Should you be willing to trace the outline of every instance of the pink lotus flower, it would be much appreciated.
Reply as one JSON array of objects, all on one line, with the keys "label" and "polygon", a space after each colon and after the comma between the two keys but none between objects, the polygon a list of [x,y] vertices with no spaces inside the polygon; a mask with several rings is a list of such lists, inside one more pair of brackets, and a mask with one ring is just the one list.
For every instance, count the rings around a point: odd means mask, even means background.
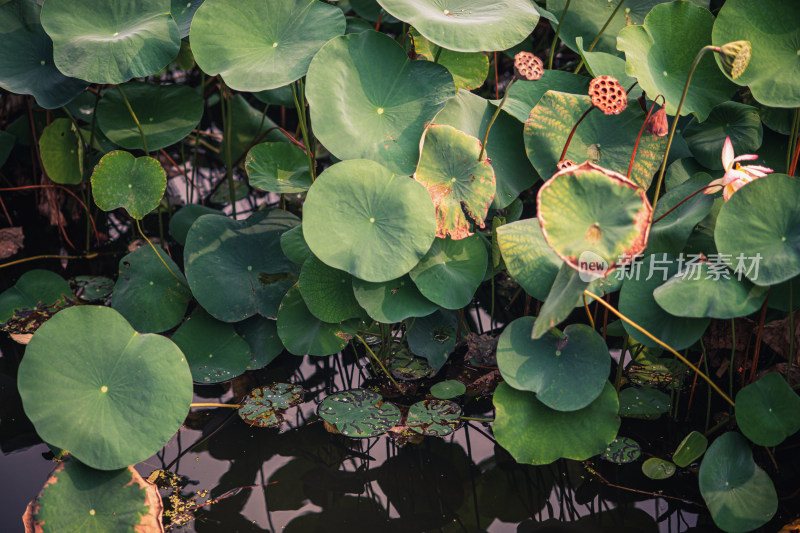
[{"label": "pink lotus flower", "polygon": [[730,138],[727,136],[723,148],[721,158],[725,172],[724,176],[709,183],[709,187],[704,192],[704,194],[712,194],[718,192],[722,188],[724,201],[728,201],[731,195],[745,185],[759,178],[764,177],[769,173],[773,172],[773,169],[758,165],[741,165],[739,161],[754,160],[759,158],[756,154],[746,154],[734,157],[734,151]]}]

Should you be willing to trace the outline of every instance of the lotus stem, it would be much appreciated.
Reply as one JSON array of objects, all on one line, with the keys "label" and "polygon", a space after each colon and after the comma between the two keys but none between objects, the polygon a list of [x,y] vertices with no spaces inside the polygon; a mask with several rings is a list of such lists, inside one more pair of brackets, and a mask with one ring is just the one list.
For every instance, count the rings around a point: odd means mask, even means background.
[{"label": "lotus stem", "polygon": [[442,55],[442,50],[444,50],[445,49],[440,46],[436,51],[436,52],[433,56],[433,61],[434,63],[438,63],[439,61],[439,56]]},{"label": "lotus stem", "polygon": [[486,150],[486,146],[488,142],[488,138],[492,127],[508,97],[509,91],[512,86],[517,79],[516,77],[511,80],[506,88],[504,96],[494,113],[489,122],[483,138],[481,149],[479,154],[478,161],[483,160]]},{"label": "lotus stem", "polygon": [[237,409],[243,406],[239,404],[215,403],[211,403],[190,403],[190,407],[218,407],[235,408]]},{"label": "lotus stem", "polygon": [[575,124],[571,130],[561,154],[559,158],[559,162],[563,160],[565,156],[572,139],[576,131],[578,126],[585,118],[595,107],[594,105],[591,105],[581,116]]},{"label": "lotus stem", "polygon": [[584,308],[590,323],[592,329],[595,329],[595,323],[592,315],[589,309],[588,303],[586,297],[586,296],[585,292],[582,296],[583,300]]},{"label": "lotus stem", "polygon": [[494,418],[478,418],[472,417],[460,416],[459,419],[462,420],[466,420],[480,422],[490,423],[494,422]]},{"label": "lotus stem", "polygon": [[709,185],[701,188],[689,195],[656,219],[652,221],[651,225],[656,223],[668,215],[687,201],[696,195],[705,190],[716,187],[716,185]]},{"label": "lotus stem", "polygon": [[735,325],[735,319],[731,318],[731,326],[732,330],[731,335],[731,341],[732,345],[730,358],[729,369],[729,394],[732,398],[734,396],[733,391],[733,381],[735,358],[736,348]]},{"label": "lotus stem", "polygon": [[690,68],[684,88],[669,134],[665,151],[654,194],[654,199],[652,205],[654,214],[659,196],[660,190],[667,164],[668,156],[680,116],[681,111],[684,103],[693,74],[697,67],[705,52],[718,50],[718,47],[707,45],[700,50]]},{"label": "lotus stem", "polygon": [[766,314],[769,298],[769,290],[768,288],[767,297],[762,305],[757,332],[756,343],[754,351],[753,359],[751,363],[751,372],[749,378],[750,384],[754,381],[760,353],[760,349],[762,338]]},{"label": "lotus stem", "polygon": [[369,346],[359,334],[355,334],[355,336],[364,346],[369,353],[374,359],[382,370],[397,389],[399,391],[402,393],[402,389],[394,378],[375,354]]},{"label": "lotus stem", "polygon": [[788,169],[788,175],[794,176],[798,162],[798,156],[800,156],[800,109],[796,109],[795,112],[795,129],[794,127],[796,145],[792,159]]},{"label": "lotus stem", "polygon": [[305,98],[301,80],[297,80],[297,85],[291,83],[292,95],[298,115],[299,124],[303,138],[304,146],[308,161],[310,175],[313,183],[316,179],[314,158],[312,153],[306,121],[305,104]]},{"label": "lotus stem", "polygon": [[3,268],[35,260],[48,258],[55,259],[92,259],[98,257],[100,254],[96,252],[92,252],[84,255],[76,256],[53,254],[45,254],[28,257],[0,264],[0,268]]},{"label": "lotus stem", "polygon": [[634,146],[626,177],[630,180],[631,174],[641,137],[647,125],[647,123],[656,105],[658,98],[661,97],[666,104],[664,96],[660,94],[656,96],[656,97],[650,107],[641,127]]},{"label": "lotus stem", "polygon": [[548,62],[548,69],[552,69],[553,62],[554,58],[555,50],[559,37],[561,28],[570,4],[571,0],[566,0],[566,4],[559,20],[558,27],[556,30],[553,41],[551,47]]},{"label": "lotus stem", "polygon": [[220,104],[221,108],[224,134],[223,143],[226,173],[226,179],[228,184],[229,198],[231,205],[233,219],[236,220],[236,209],[235,186],[233,178],[232,158],[231,151],[232,123],[232,109],[231,105],[232,95],[226,88],[224,82],[220,81],[220,86],[221,100]]},{"label": "lotus stem", "polygon": [[667,350],[706,381],[717,393],[721,395],[724,400],[732,406],[735,406],[735,402],[719,388],[707,375],[702,372],[682,355],[670,346],[656,337],[614,308],[600,297],[584,289],[584,295],[589,296],[593,298],[602,305],[607,308],[619,318]]},{"label": "lotus stem", "polygon": [[126,107],[134,121],[139,131],[141,138],[145,154],[149,154],[149,152],[145,134],[138,118],[131,106],[130,103],[121,86],[117,85],[116,87],[122,98]]},{"label": "lotus stem", "polygon": [[[619,2],[610,15],[586,51],[587,52],[591,52],[618,11],[625,2],[625,0],[620,0]],[[584,63],[582,57],[573,73],[576,74],[580,71]]]},{"label": "lotus stem", "polygon": [[189,286],[174,273],[167,264],[154,245],[142,230],[138,219],[134,218],[135,224],[140,234],[150,246],[158,258],[169,272],[180,284],[189,289]]},{"label": "lotus stem", "polygon": [[614,387],[618,394],[621,387],[624,367],[625,355],[627,351],[628,347],[628,336],[623,337],[623,343],[621,348],[620,357],[617,368],[615,378]]},{"label": "lotus stem", "polygon": [[787,365],[786,381],[790,384],[790,377],[794,359],[794,338],[795,334],[794,329],[794,322],[793,315],[794,317],[792,286],[789,282],[789,348],[789,353]]}]

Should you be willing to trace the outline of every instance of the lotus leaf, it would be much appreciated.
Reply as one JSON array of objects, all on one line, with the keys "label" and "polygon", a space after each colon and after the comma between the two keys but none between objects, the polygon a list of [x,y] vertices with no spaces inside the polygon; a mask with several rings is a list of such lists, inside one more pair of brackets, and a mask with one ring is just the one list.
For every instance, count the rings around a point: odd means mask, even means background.
[{"label": "lotus leaf", "polygon": [[566,319],[575,307],[577,301],[582,298],[583,293],[589,286],[589,282],[582,279],[578,272],[567,264],[562,263],[550,290],[530,333],[532,339],[538,339],[548,331]]},{"label": "lotus leaf", "polygon": [[669,410],[671,405],[670,399],[669,395],[649,386],[643,387],[629,387],[620,391],[619,396],[619,413],[621,417],[648,419],[656,419]]},{"label": "lotus leaf", "polygon": [[140,219],[158,207],[166,188],[166,174],[158,160],[145,156],[137,158],[125,151],[113,151],[103,156],[95,167],[91,176],[92,194],[98,207],[105,211],[111,211],[119,207],[124,208],[132,218]]},{"label": "lotus leaf", "polygon": [[433,313],[423,317],[415,319],[408,330],[407,339],[409,347],[414,354],[424,358],[437,370],[441,368],[454,348],[457,340],[457,316],[455,312],[441,309]]},{"label": "lotus leaf", "polygon": [[426,254],[410,272],[409,275],[423,296],[441,307],[448,309],[460,309],[469,304],[483,279],[486,271],[488,256],[483,242],[476,234],[459,240],[437,238]]},{"label": "lotus leaf", "polygon": [[686,467],[699,458],[705,453],[708,445],[708,440],[703,434],[697,431],[692,431],[683,439],[676,450],[673,454],[673,463],[680,467]]},{"label": "lotus leaf", "polygon": [[15,285],[0,294],[0,324],[9,320],[16,311],[35,308],[39,304],[49,305],[58,303],[66,298],[72,297],[72,292],[70,286],[61,276],[50,271],[35,269],[24,273],[17,281]]},{"label": "lotus leaf", "polygon": [[[646,252],[652,254],[663,252],[677,255],[682,252],[696,226],[708,216],[714,204],[714,199],[711,195],[695,194],[689,200],[685,200],[712,181],[712,177],[704,172],[699,172],[687,180],[670,186],[669,191],[660,198],[654,212],[653,218],[655,222],[651,226]],[[670,169],[678,170],[673,164]]]},{"label": "lotus leaf", "polygon": [[436,374],[438,369],[433,367],[425,358],[416,356],[405,349],[398,349],[390,358],[387,362],[387,366],[393,376],[398,379],[408,381],[431,377]]},{"label": "lotus leaf", "polygon": [[367,282],[353,277],[353,290],[356,300],[372,319],[382,323],[396,323],[411,317],[420,317],[429,315],[438,309],[437,305],[425,298],[409,276],[406,275],[400,278],[380,283]]},{"label": "lotus leaf", "polygon": [[[536,81],[518,80],[508,89],[508,95],[502,109],[524,124],[532,111],[546,92],[550,90],[579,95],[583,95],[587,93],[590,80],[586,77],[558,70],[545,70],[543,77]],[[499,105],[500,99],[492,102]]]},{"label": "lotus leaf", "polygon": [[256,315],[234,325],[237,334],[245,340],[250,347],[251,357],[247,370],[256,370],[266,366],[271,362],[282,352],[284,347],[277,333],[277,325],[275,320],[268,319],[259,315]]},{"label": "lotus leaf", "polygon": [[489,58],[484,54],[479,52],[465,53],[441,48],[420,35],[416,30],[412,29],[410,34],[413,38],[414,50],[417,55],[417,59],[432,61],[438,56],[438,63],[446,67],[450,72],[454,79],[456,90],[464,89],[468,91],[480,87],[484,82],[489,72]]},{"label": "lotus leaf", "polygon": [[196,219],[205,214],[211,214],[224,215],[224,213],[218,210],[198,204],[188,204],[181,207],[170,217],[169,226],[170,234],[180,245],[185,246],[186,240],[189,230]]},{"label": "lotus leaf", "polygon": [[666,479],[672,476],[676,471],[676,466],[671,462],[655,457],[650,457],[642,465],[642,471],[649,479],[659,480]]},{"label": "lotus leaf", "polygon": [[[595,51],[588,51],[584,50],[583,37],[576,37],[576,50],[580,55],[584,62],[587,70],[593,78],[603,75],[611,76],[618,80],[621,85],[626,88],[632,87],[628,93],[628,100],[631,101],[640,97],[643,93],[641,87],[636,83],[636,79],[628,76],[625,71],[625,60],[618,56],[610,53]],[[588,90],[588,80],[586,80],[587,84],[583,91],[565,91],[556,87],[554,90],[561,90],[564,92],[572,92],[578,94],[586,94]]]},{"label": "lotus leaf", "polygon": [[357,329],[357,325],[350,321],[343,323],[329,323],[321,321],[311,313],[303,299],[300,291],[295,284],[286,294],[280,304],[277,315],[277,333],[284,345],[290,353],[300,356],[306,355],[323,356],[331,355],[340,351],[345,347]]},{"label": "lotus leaf", "polygon": [[638,459],[641,455],[641,446],[634,440],[627,437],[618,437],[613,440],[601,454],[601,458],[607,461],[617,464],[624,464],[632,462]]},{"label": "lotus leaf", "polygon": [[300,385],[281,383],[274,384],[254,389],[246,396],[238,410],[239,417],[252,426],[265,427],[278,427],[284,422],[283,413],[287,409],[302,403],[304,398],[305,391]]},{"label": "lotus leaf", "polygon": [[736,420],[741,430],[750,440],[759,445],[766,446],[776,446],[795,433],[800,429],[800,398],[780,374],[776,373],[768,373],[760,379],[740,390],[737,394],[735,400],[736,405],[735,410]]},{"label": "lotus leaf", "polygon": [[365,389],[352,389],[330,395],[323,400],[318,409],[318,414],[323,420],[332,425],[343,435],[355,438],[367,438],[380,435],[400,423],[401,415],[399,409],[393,404],[384,401],[379,394]]},{"label": "lotus leaf", "polygon": [[69,283],[76,297],[85,302],[91,302],[104,299],[111,294],[115,284],[113,280],[104,276],[75,276],[74,278],[70,278]]},{"label": "lotus leaf", "polygon": [[324,322],[340,322],[347,319],[361,316],[363,312],[354,295],[352,287],[352,276],[345,272],[328,266],[314,256],[310,256],[303,264],[299,278],[299,289],[304,301],[313,315]]},{"label": "lotus leaf", "polygon": [[466,392],[466,386],[462,382],[455,380],[448,380],[440,382],[430,387],[430,393],[436,398],[442,400],[447,400],[462,395]]},{"label": "lotus leaf", "polygon": [[77,184],[81,182],[83,175],[83,160],[84,152],[83,145],[72,122],[66,118],[58,118],[46,127],[39,140],[39,146],[43,165],[47,174],[54,182],[62,184]]},{"label": "lotus leaf", "polygon": [[285,256],[293,262],[301,265],[313,255],[305,241],[303,233],[302,223],[281,234],[280,242],[281,248]]},{"label": "lotus leaf", "polygon": [[308,160],[304,151],[291,143],[277,142],[260,143],[249,150],[245,161],[245,165],[251,186],[267,191],[284,194],[302,192],[308,190],[312,182],[308,166]]},{"label": "lotus leaf", "polygon": [[195,13],[198,8],[205,0],[171,0],[171,15],[177,24],[180,36],[182,39],[189,36],[191,22]]},{"label": "lotus leaf", "polygon": [[563,263],[556,253],[547,244],[542,233],[538,218],[521,220],[500,226],[497,230],[497,241],[509,274],[522,286],[525,292],[537,299],[542,301],[546,299],[560,268]]},{"label": "lotus leaf", "polygon": [[424,400],[412,404],[408,411],[407,424],[410,429],[423,435],[442,437],[453,433],[460,424],[461,407],[457,403],[446,400],[434,399],[432,400]]},{"label": "lotus leaf", "polygon": [[762,143],[762,127],[757,108],[736,102],[728,101],[714,107],[705,121],[699,124],[695,118],[682,130],[682,135],[686,141],[691,152],[700,164],[710,169],[717,170],[723,170],[721,155],[726,138],[730,137],[735,153],[755,153]]}]

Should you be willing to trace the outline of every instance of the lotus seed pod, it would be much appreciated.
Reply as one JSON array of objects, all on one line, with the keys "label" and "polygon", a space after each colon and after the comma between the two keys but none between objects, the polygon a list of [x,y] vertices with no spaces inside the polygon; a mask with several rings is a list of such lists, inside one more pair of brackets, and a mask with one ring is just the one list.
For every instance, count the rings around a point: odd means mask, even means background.
[{"label": "lotus seed pod", "polygon": [[560,171],[570,167],[576,166],[576,164],[572,161],[568,159],[563,159],[557,162],[557,169]]},{"label": "lotus seed pod", "polygon": [[647,120],[645,124],[645,131],[653,135],[661,137],[665,136],[668,132],[668,119],[665,110],[661,108],[651,115]]},{"label": "lotus seed pod", "polygon": [[594,78],[590,83],[588,93],[591,98],[592,104],[599,109],[606,115],[615,115],[624,111],[627,106],[627,94],[615,77],[604,75]]},{"label": "lotus seed pod", "polygon": [[749,63],[752,47],[749,41],[742,40],[727,43],[721,46],[718,51],[723,70],[733,79],[735,79],[742,75]]},{"label": "lotus seed pod", "polygon": [[544,73],[544,68],[542,60],[532,53],[523,51],[516,54],[514,60],[514,64],[515,74],[518,78],[530,81],[535,81],[540,79]]}]

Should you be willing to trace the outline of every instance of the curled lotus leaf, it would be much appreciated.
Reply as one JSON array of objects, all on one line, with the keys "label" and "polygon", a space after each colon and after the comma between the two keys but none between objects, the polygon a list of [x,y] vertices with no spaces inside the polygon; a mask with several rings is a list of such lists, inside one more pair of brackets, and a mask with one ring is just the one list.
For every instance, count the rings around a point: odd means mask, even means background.
[{"label": "curled lotus leaf", "polygon": [[600,455],[602,459],[617,464],[623,464],[632,462],[639,458],[641,454],[641,446],[633,439],[626,437],[617,437],[612,441]]},{"label": "curled lotus leaf", "polygon": [[442,437],[452,433],[458,428],[462,411],[460,406],[456,403],[448,400],[432,399],[418,402],[410,406],[407,418],[407,424],[410,429],[418,433],[428,436],[435,436]]},{"label": "curled lotus leaf", "polygon": [[286,409],[302,404],[305,392],[301,386],[295,384],[279,383],[253,389],[243,401],[238,410],[239,417],[252,426],[265,427],[277,427],[284,421],[283,414]]},{"label": "curled lotus leaf", "polygon": [[325,398],[319,406],[318,413],[322,419],[335,427],[343,435],[356,438],[367,438],[381,435],[399,423],[401,419],[400,410],[393,404],[384,402],[381,396],[375,392],[363,389],[353,389],[336,393]]}]

